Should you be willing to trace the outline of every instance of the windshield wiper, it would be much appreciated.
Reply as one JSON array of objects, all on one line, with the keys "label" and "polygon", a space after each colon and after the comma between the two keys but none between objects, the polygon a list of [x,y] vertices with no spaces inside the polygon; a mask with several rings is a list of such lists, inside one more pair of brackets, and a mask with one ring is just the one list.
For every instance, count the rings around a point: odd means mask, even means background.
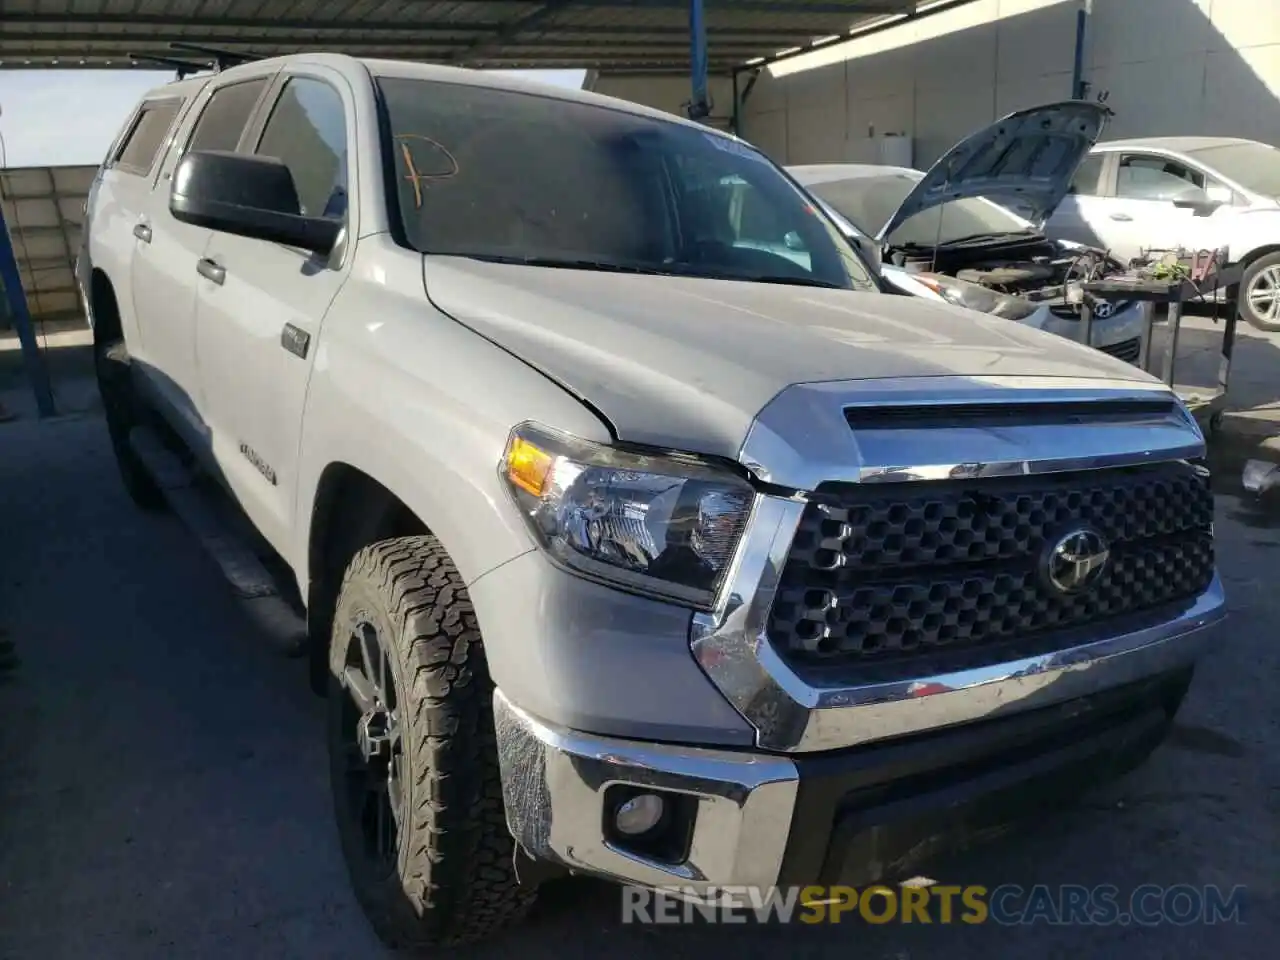
[{"label": "windshield wiper", "polygon": [[767,283],[789,284],[837,289],[844,289],[840,285],[826,281],[785,275],[741,275],[706,272],[690,268],[682,264],[651,265],[599,260],[532,256],[526,257],[512,255],[464,254],[467,258],[486,262],[556,268],[591,270],[605,272],[630,273],[641,275],[671,276]]},{"label": "windshield wiper", "polygon": [[467,258],[485,262],[555,268],[588,270],[653,275],[667,275],[671,272],[652,266],[600,260],[530,256],[526,257],[509,255],[473,254],[461,254]]},{"label": "windshield wiper", "polygon": [[715,278],[750,282],[787,284],[834,289],[845,289],[838,284],[812,278],[804,278],[786,275],[724,275]]}]

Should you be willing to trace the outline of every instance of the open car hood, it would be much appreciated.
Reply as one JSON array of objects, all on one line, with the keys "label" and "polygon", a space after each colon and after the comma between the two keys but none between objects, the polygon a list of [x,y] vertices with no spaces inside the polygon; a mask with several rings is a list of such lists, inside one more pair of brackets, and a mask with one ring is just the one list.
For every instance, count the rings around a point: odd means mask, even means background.
[{"label": "open car hood", "polygon": [[909,217],[952,200],[984,196],[1008,206],[1039,229],[1066,195],[1076,171],[1101,135],[1112,111],[1100,104],[1084,101],[1062,101],[1014,112],[962,140],[932,166],[875,238],[881,243]]}]

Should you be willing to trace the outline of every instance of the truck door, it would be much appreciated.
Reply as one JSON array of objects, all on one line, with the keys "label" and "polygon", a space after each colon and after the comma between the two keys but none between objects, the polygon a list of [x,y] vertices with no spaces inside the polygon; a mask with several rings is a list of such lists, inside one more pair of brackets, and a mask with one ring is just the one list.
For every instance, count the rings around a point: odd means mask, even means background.
[{"label": "truck door", "polygon": [[86,234],[93,266],[104,271],[114,284],[122,330],[130,355],[145,359],[146,347],[130,290],[130,274],[139,247],[137,223],[149,204],[155,170],[166,149],[168,137],[182,115],[185,100],[181,93],[145,99],[130,118],[104,162],[89,195],[85,210],[93,226]]},{"label": "truck door", "polygon": [[195,268],[212,234],[210,230],[177,221],[168,210],[172,175],[182,155],[191,150],[234,150],[271,76],[265,76],[207,87],[192,109],[195,125],[184,125],[189,134],[186,144],[178,143],[167,153],[147,203],[133,227],[136,247],[131,272],[132,298],[143,340],[139,369],[167,408],[178,415],[176,425],[197,449],[207,444],[208,434],[203,422],[197,378],[194,329],[198,275]]},{"label": "truck door", "polygon": [[324,257],[277,243],[215,232],[203,254],[204,265],[196,309],[196,344],[201,392],[212,431],[215,458],[241,504],[263,535],[281,552],[287,551],[295,493],[298,446],[307,385],[318,345],[321,320],[348,275],[357,233],[347,202],[347,159],[352,139],[353,93],[338,73],[310,65],[288,73],[273,86],[273,100],[250,133],[246,150],[282,160],[292,173],[303,215],[332,217],[346,221],[348,241],[340,241],[336,255]]}]

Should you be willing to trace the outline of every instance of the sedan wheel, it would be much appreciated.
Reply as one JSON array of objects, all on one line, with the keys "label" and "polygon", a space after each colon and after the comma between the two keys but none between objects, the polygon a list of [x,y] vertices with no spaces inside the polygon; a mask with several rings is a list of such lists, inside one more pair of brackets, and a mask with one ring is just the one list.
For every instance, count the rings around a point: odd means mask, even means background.
[{"label": "sedan wheel", "polygon": [[1280,252],[1259,259],[1246,270],[1242,281],[1240,311],[1244,318],[1258,329],[1270,332],[1280,331]]}]

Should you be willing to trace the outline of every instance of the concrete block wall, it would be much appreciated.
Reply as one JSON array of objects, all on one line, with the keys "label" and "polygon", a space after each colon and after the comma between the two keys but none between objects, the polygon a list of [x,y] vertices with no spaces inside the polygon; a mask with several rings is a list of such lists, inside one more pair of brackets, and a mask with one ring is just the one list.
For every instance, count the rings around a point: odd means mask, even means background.
[{"label": "concrete block wall", "polygon": [[[874,137],[891,131],[913,137],[915,166],[926,167],[963,135],[1013,110],[1071,96],[1076,14],[1082,0],[976,0],[955,9],[777,65],[759,79],[743,112],[743,134],[781,162],[877,161]],[[1116,115],[1106,137],[1194,134],[1235,135],[1280,144],[1280,0],[1093,0],[1085,62],[1092,93],[1106,90]]]}]

